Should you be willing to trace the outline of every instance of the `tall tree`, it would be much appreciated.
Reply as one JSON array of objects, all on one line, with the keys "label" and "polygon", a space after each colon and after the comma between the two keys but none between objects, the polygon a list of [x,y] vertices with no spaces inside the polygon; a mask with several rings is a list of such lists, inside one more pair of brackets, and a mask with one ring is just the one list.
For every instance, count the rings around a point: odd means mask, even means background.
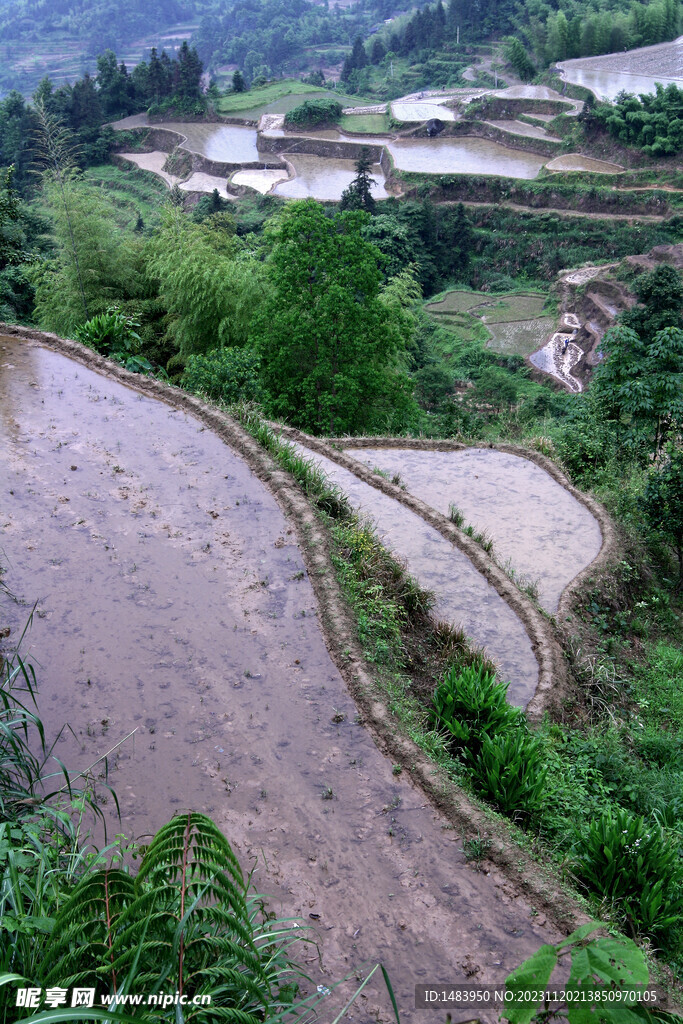
[{"label": "tall tree", "polygon": [[68,335],[94,315],[106,309],[112,301],[126,297],[136,289],[136,262],[132,252],[118,230],[111,205],[104,199],[100,191],[84,182],[76,165],[73,135],[39,104],[36,109],[40,129],[39,150],[44,167],[42,178],[43,198],[51,217],[56,244],[53,259],[31,265],[26,272],[34,284],[36,317],[41,326]]},{"label": "tall tree", "polygon": [[340,204],[341,210],[352,209],[359,209],[371,214],[375,213],[376,203],[371,191],[372,186],[377,183],[369,174],[373,164],[368,147],[362,147],[359,157],[356,163],[356,176],[347,188],[342,193]]},{"label": "tall tree", "polygon": [[268,269],[274,291],[253,322],[251,337],[262,357],[264,382],[270,395],[270,411],[314,432],[341,433],[382,425],[389,428],[411,405],[409,382],[401,369],[411,323],[397,306],[382,302],[378,249],[363,239],[361,231],[368,216],[359,211],[346,211],[329,218],[319,203],[307,200],[290,204],[282,213]]}]

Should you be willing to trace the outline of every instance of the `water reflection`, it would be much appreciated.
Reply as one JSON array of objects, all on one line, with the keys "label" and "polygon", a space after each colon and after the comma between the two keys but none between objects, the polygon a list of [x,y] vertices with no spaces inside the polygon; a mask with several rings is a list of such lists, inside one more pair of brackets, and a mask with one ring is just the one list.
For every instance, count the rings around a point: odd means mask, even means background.
[{"label": "water reflection", "polygon": [[508,148],[488,140],[466,136],[461,138],[413,139],[401,139],[389,143],[387,147],[393,158],[396,167],[401,170],[416,172],[495,175],[529,179],[535,178],[545,161],[544,157],[536,154]]},{"label": "water reflection", "polygon": [[[356,165],[354,161],[334,159],[308,154],[287,154],[287,159],[292,165],[295,171],[296,177],[288,181],[278,184],[273,190],[274,194],[284,197],[297,199],[311,197],[316,199],[333,201],[340,199],[342,193],[356,176]],[[388,198],[383,172],[379,166],[375,165],[370,172],[376,183],[371,190],[373,195],[377,200]]]}]

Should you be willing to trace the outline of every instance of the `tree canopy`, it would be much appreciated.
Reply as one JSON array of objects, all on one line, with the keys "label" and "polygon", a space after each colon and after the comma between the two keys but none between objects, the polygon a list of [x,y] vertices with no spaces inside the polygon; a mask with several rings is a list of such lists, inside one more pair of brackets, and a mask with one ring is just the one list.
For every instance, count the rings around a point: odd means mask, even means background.
[{"label": "tree canopy", "polygon": [[411,404],[410,389],[401,365],[410,335],[410,320],[397,305],[381,302],[380,252],[361,235],[367,214],[350,210],[329,218],[319,203],[307,200],[290,204],[280,218],[268,267],[272,293],[253,322],[251,339],[262,356],[264,383],[271,396],[270,411],[307,430],[332,434],[390,424],[405,415]]}]

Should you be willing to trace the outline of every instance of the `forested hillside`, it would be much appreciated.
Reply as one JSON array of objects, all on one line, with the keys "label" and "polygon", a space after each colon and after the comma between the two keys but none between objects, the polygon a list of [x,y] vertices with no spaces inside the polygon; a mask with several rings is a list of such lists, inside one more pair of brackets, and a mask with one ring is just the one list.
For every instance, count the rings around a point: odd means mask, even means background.
[{"label": "forested hillside", "polygon": [[29,42],[62,35],[81,40],[88,56],[95,56],[109,47],[115,48],[149,32],[195,15],[198,0],[91,0],[0,0],[0,39],[5,47],[5,57],[11,55],[11,41]]}]

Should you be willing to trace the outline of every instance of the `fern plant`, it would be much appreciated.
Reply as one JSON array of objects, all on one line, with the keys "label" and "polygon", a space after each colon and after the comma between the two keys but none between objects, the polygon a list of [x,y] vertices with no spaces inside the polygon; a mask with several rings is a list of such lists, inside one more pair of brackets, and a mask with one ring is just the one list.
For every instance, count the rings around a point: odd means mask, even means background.
[{"label": "fern plant", "polygon": [[[184,1007],[185,1021],[218,1019],[239,1024],[258,1024],[278,1003],[277,988],[289,969],[284,950],[288,932],[258,921],[262,905],[257,897],[249,896],[241,868],[227,840],[213,822],[202,814],[192,812],[175,818],[160,829],[147,849],[138,875],[134,878],[121,869],[105,869],[83,877],[58,917],[46,955],[48,968],[42,980],[43,986],[86,984],[97,989],[100,996],[119,996],[126,991],[177,992],[181,996],[211,995],[211,1007]],[[154,1008],[143,1007],[142,1019],[153,1021],[163,1019]]]}]

